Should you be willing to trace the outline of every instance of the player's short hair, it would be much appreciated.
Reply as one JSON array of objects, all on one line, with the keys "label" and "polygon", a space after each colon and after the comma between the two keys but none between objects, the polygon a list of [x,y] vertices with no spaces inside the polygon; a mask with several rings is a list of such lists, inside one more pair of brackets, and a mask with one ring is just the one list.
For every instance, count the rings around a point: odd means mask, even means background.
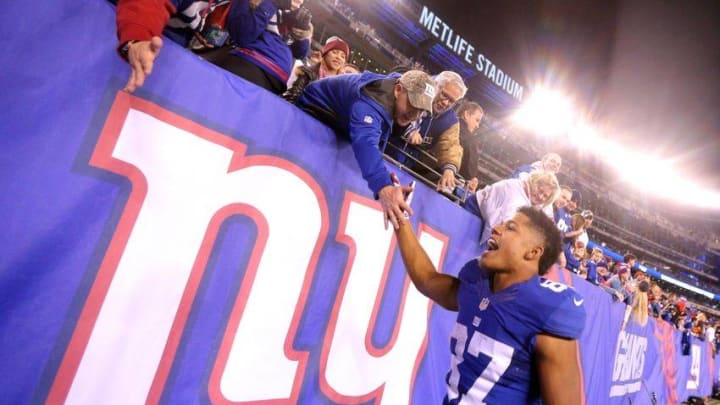
[{"label": "player's short hair", "polygon": [[518,213],[525,215],[530,221],[531,226],[543,239],[543,253],[540,258],[538,268],[538,274],[542,276],[547,273],[550,268],[555,262],[560,254],[562,245],[561,235],[555,223],[543,211],[527,206],[518,209]]}]

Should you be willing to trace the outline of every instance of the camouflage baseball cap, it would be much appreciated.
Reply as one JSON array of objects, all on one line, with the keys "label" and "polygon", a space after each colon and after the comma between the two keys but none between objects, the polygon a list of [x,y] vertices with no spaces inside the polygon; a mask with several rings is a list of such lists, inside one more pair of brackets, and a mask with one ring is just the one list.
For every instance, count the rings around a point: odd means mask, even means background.
[{"label": "camouflage baseball cap", "polygon": [[434,81],[427,73],[417,70],[410,70],[402,75],[399,80],[400,84],[405,88],[408,93],[408,98],[411,105],[416,108],[432,112],[432,104],[436,94],[436,86]]}]

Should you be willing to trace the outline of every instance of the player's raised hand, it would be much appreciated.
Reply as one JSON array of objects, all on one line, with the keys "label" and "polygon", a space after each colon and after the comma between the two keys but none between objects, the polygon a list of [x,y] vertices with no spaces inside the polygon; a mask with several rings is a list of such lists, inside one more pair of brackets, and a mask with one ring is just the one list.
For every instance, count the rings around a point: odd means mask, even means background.
[{"label": "player's raised hand", "polygon": [[412,188],[406,187],[389,185],[381,189],[378,194],[384,214],[384,225],[386,230],[388,227],[388,223],[391,222],[394,228],[398,229],[401,222],[405,220],[403,211],[407,211],[412,215],[412,209],[404,202],[404,193],[409,193]]},{"label": "player's raised hand", "polygon": [[388,185],[381,189],[378,195],[384,214],[384,225],[387,230],[389,221],[393,225],[394,229],[398,229],[401,222],[405,221],[405,216],[403,212],[407,212],[411,216],[413,212],[409,205],[405,200],[405,196],[409,194],[412,190],[411,186]]},{"label": "player's raised hand", "polygon": [[158,55],[162,47],[163,43],[161,37],[155,36],[149,41],[137,41],[129,44],[128,48],[127,57],[131,70],[130,76],[124,90],[131,93],[143,85],[145,80],[152,72],[154,62]]}]

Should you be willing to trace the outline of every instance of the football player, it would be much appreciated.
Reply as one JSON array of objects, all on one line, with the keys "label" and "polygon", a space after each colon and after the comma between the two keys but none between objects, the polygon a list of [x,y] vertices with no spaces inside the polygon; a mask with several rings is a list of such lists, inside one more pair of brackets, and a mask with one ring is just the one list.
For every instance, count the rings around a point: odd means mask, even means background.
[{"label": "football player", "polygon": [[522,207],[512,218],[492,229],[487,251],[464,266],[457,277],[437,271],[418,242],[409,221],[404,221],[396,232],[402,256],[411,280],[419,291],[446,309],[459,312],[450,340],[451,367],[446,380],[448,390],[443,404],[533,404],[542,400],[544,404],[581,404],[582,392],[576,342],[583,330],[586,318],[582,297],[571,287],[542,278],[560,254],[561,244],[559,231],[553,221],[540,211],[529,207]]}]

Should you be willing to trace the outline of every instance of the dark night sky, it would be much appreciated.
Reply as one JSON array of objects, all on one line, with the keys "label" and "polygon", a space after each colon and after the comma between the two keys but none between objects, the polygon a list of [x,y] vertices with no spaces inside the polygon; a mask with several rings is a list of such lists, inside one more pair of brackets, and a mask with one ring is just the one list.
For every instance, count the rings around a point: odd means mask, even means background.
[{"label": "dark night sky", "polygon": [[588,0],[492,1],[427,0],[426,4],[495,62],[516,77],[529,81],[545,77],[554,85],[578,98],[583,109],[590,112],[595,122],[607,130],[608,136],[639,153],[650,153],[673,159],[680,172],[715,190],[720,191],[720,1],[667,2],[646,0],[601,2]]}]

